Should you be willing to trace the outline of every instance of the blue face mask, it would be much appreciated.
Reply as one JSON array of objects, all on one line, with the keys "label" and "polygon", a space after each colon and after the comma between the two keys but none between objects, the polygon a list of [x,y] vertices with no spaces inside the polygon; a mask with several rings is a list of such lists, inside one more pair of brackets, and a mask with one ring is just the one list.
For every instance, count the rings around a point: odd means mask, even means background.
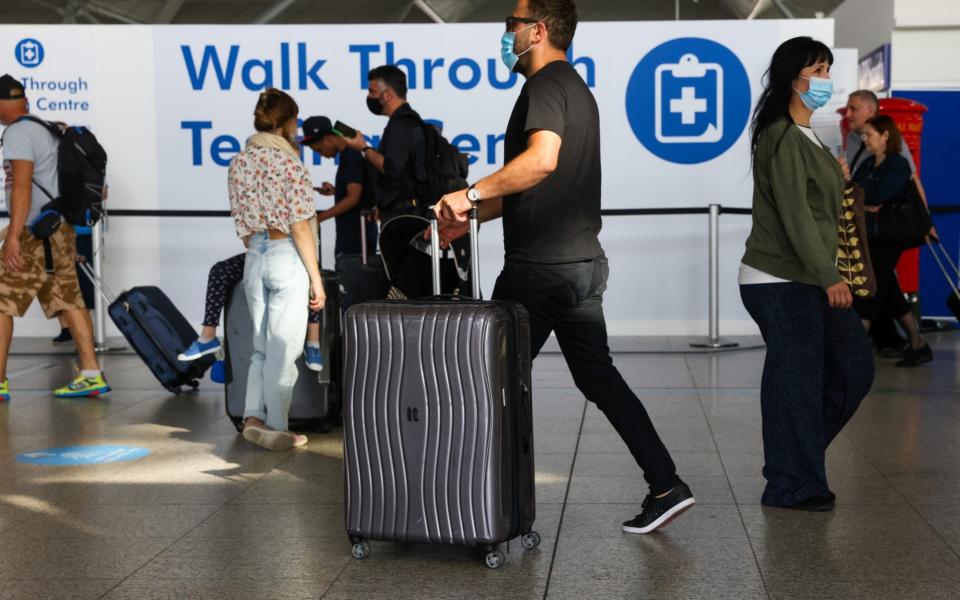
[{"label": "blue face mask", "polygon": [[807,108],[814,111],[826,105],[832,97],[833,93],[833,84],[831,79],[812,77],[810,78],[802,77],[810,82],[808,91],[802,93],[797,91],[802,101]]},{"label": "blue face mask", "polygon": [[[512,72],[514,72],[520,56],[530,51],[534,46],[532,45],[518,55],[514,51],[514,46],[516,39],[517,32],[505,32],[501,39],[501,58],[506,67]],[[535,26],[534,24],[520,30],[520,32]]]}]

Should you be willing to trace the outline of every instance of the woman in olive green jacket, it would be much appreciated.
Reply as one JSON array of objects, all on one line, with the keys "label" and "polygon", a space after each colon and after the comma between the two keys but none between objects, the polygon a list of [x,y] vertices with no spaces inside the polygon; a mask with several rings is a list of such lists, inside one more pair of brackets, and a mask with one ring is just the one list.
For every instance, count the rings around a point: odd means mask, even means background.
[{"label": "woman in olive green jacket", "polygon": [[764,505],[815,511],[831,510],[836,500],[826,481],[825,450],[851,417],[873,383],[873,350],[852,306],[852,293],[837,270],[838,224],[845,169],[818,140],[809,125],[813,112],[827,103],[833,91],[829,73],[833,58],[830,48],[806,36],[784,41],[774,54],[751,127],[754,184],[753,224],[741,265],[739,278],[742,302],[759,327],[767,346],[761,389],[766,488],[761,501]]}]

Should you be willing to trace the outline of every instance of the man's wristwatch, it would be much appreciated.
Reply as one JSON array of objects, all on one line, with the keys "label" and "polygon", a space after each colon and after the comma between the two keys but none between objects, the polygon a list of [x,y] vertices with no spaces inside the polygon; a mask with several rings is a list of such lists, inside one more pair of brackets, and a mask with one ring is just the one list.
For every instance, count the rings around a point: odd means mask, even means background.
[{"label": "man's wristwatch", "polygon": [[366,158],[366,154],[368,150],[372,150],[375,149],[371,146],[367,145],[361,151],[361,155],[365,158]]},{"label": "man's wristwatch", "polygon": [[471,202],[479,202],[481,199],[479,192],[474,185],[470,185],[466,191],[466,195],[467,199]]}]

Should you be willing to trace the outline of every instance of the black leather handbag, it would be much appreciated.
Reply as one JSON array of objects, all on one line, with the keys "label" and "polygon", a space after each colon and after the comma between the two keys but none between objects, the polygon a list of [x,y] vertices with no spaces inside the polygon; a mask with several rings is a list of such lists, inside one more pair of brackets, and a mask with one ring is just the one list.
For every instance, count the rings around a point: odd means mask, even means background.
[{"label": "black leather handbag", "polygon": [[921,197],[919,190],[915,181],[911,180],[907,185],[903,194],[884,203],[877,214],[877,232],[874,240],[884,243],[894,244],[906,249],[922,246],[932,227],[932,220],[929,212]]}]

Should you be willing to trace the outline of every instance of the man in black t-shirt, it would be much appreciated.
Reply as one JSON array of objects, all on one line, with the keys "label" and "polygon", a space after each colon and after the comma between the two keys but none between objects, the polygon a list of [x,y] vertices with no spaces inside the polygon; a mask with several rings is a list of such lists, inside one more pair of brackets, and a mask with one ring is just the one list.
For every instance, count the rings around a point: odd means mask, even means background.
[{"label": "man in black t-shirt", "polygon": [[602,410],[630,449],[651,489],[639,515],[622,525],[627,533],[646,533],[662,527],[696,502],[688,486],[679,479],[672,458],[660,439],[646,411],[612,363],[601,302],[609,269],[597,236],[601,227],[601,170],[598,108],[593,95],[565,57],[577,24],[575,4],[568,0],[520,0],[506,24],[501,53],[505,65],[527,77],[508,123],[505,140],[505,167],[463,190],[444,196],[434,209],[441,223],[441,244],[466,234],[468,211],[477,202],[482,221],[503,217],[505,264],[494,289],[493,298],[522,302],[530,314],[531,345],[535,357],[553,330],[579,390]]},{"label": "man in black t-shirt", "polygon": [[[306,119],[301,126],[304,134],[301,144],[308,146],[326,158],[337,158],[338,164],[334,184],[325,181],[316,191],[325,196],[334,196],[335,206],[317,213],[318,223],[334,217],[336,227],[335,258],[346,254],[361,255],[361,209],[374,207],[373,191],[366,183],[366,169],[369,168],[360,152],[348,147],[345,139],[333,131],[329,117],[315,116]],[[365,223],[368,254],[375,254],[377,235],[376,222],[370,221]]]},{"label": "man in black t-shirt", "polygon": [[406,103],[407,84],[405,72],[393,65],[384,65],[371,70],[368,75],[367,107],[375,115],[387,116],[389,119],[377,149],[367,145],[361,132],[347,141],[347,146],[361,152],[365,159],[377,170],[376,201],[382,225],[380,244],[391,283],[389,297],[395,299],[423,297],[432,293],[430,257],[410,242],[419,238],[428,223],[422,218],[424,207],[418,206],[415,197],[415,183],[426,178],[425,143],[420,116]]}]

